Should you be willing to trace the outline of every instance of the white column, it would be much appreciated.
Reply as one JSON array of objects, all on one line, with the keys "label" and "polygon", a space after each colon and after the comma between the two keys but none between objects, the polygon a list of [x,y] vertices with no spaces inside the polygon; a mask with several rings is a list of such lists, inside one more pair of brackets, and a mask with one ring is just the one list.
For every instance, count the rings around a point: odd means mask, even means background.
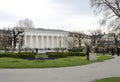
[{"label": "white column", "polygon": [[36,36],[36,48],[39,48],[38,40],[38,36]]},{"label": "white column", "polygon": [[44,36],[41,36],[41,47],[44,48]]},{"label": "white column", "polygon": [[64,45],[63,36],[61,36],[61,47],[64,48]]},{"label": "white column", "polygon": [[46,36],[47,44],[47,48],[49,48],[49,36]]},{"label": "white column", "polygon": [[57,37],[57,42],[56,42],[57,44],[57,48],[59,48],[59,41],[58,40],[59,36],[55,36]]},{"label": "white column", "polygon": [[68,48],[68,43],[67,40],[68,42],[68,37],[67,36],[63,37],[65,38],[65,48]]},{"label": "white column", "polygon": [[64,36],[63,38],[63,47],[66,48],[65,44],[66,40]]},{"label": "white column", "polygon": [[32,35],[30,35],[30,48],[32,48]]},{"label": "white column", "polygon": [[42,48],[42,47],[41,44],[42,46],[41,41],[41,36],[38,36],[38,46],[39,44],[38,48]]},{"label": "white column", "polygon": [[54,48],[54,36],[51,36],[52,41],[51,45],[52,43],[52,48]]},{"label": "white column", "polygon": [[28,36],[24,35],[24,48],[28,45],[26,44],[27,42],[26,37]]}]

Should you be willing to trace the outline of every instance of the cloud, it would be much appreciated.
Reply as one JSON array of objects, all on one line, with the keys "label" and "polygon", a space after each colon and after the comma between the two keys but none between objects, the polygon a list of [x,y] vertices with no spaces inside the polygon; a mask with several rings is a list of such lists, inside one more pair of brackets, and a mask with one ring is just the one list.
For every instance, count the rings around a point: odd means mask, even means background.
[{"label": "cloud", "polygon": [[15,21],[18,17],[10,13],[3,11],[0,10],[0,21]]},{"label": "cloud", "polygon": [[48,5],[47,0],[10,0],[12,1],[4,0],[0,0],[0,10],[5,10],[3,11],[11,12],[17,15],[24,16],[26,16],[31,17],[37,15],[35,16],[42,15],[49,13],[49,6],[48,8],[49,4]]},{"label": "cloud", "polygon": [[14,14],[10,13],[0,10],[0,28],[12,26],[15,26],[16,22],[21,18],[23,18]]},{"label": "cloud", "polygon": [[97,27],[97,20],[95,16],[93,16],[92,10],[90,8],[89,4],[89,0],[11,0],[0,0],[0,25],[15,25],[18,21],[22,19],[27,18],[31,19],[36,27],[39,28],[43,27],[46,28],[52,28],[59,29],[72,30],[91,29],[89,28]]},{"label": "cloud", "polygon": [[89,0],[51,0],[53,3],[61,5],[61,8],[67,11],[69,11],[69,14],[73,14],[77,15],[82,14],[87,14],[87,15],[93,12],[91,11],[90,7],[89,3],[90,5]]}]

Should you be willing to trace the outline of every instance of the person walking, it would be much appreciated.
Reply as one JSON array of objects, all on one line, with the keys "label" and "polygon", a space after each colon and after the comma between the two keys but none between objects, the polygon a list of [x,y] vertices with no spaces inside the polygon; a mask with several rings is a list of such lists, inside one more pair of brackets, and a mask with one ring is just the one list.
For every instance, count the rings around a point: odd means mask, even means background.
[{"label": "person walking", "polygon": [[89,45],[86,50],[86,59],[89,60],[89,54],[90,50]]},{"label": "person walking", "polygon": [[112,46],[111,51],[111,55],[114,56],[114,48]]},{"label": "person walking", "polygon": [[118,46],[117,48],[117,56],[119,56],[120,54],[120,48]]}]

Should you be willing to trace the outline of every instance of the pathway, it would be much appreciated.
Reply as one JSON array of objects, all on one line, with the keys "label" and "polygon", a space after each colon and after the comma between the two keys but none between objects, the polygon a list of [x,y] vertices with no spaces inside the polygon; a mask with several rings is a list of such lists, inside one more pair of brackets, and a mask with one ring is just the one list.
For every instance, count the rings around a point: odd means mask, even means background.
[{"label": "pathway", "polygon": [[91,82],[95,79],[97,79],[107,77],[115,77],[120,76],[120,57],[116,57],[115,59],[108,60],[104,62],[100,62],[87,65],[71,67],[56,68],[52,68],[36,69],[0,69],[0,82]]}]

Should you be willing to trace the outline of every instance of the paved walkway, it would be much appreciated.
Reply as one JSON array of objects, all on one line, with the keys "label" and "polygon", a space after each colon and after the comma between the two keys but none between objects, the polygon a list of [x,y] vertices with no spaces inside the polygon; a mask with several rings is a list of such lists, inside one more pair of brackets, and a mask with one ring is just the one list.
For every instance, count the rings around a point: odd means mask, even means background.
[{"label": "paved walkway", "polygon": [[115,59],[108,60],[104,62],[100,62],[87,65],[81,66],[70,67],[60,68],[53,68],[37,69],[0,69],[0,82],[93,82],[94,79],[97,79],[107,77],[115,77],[120,76],[120,57],[116,57]]}]

